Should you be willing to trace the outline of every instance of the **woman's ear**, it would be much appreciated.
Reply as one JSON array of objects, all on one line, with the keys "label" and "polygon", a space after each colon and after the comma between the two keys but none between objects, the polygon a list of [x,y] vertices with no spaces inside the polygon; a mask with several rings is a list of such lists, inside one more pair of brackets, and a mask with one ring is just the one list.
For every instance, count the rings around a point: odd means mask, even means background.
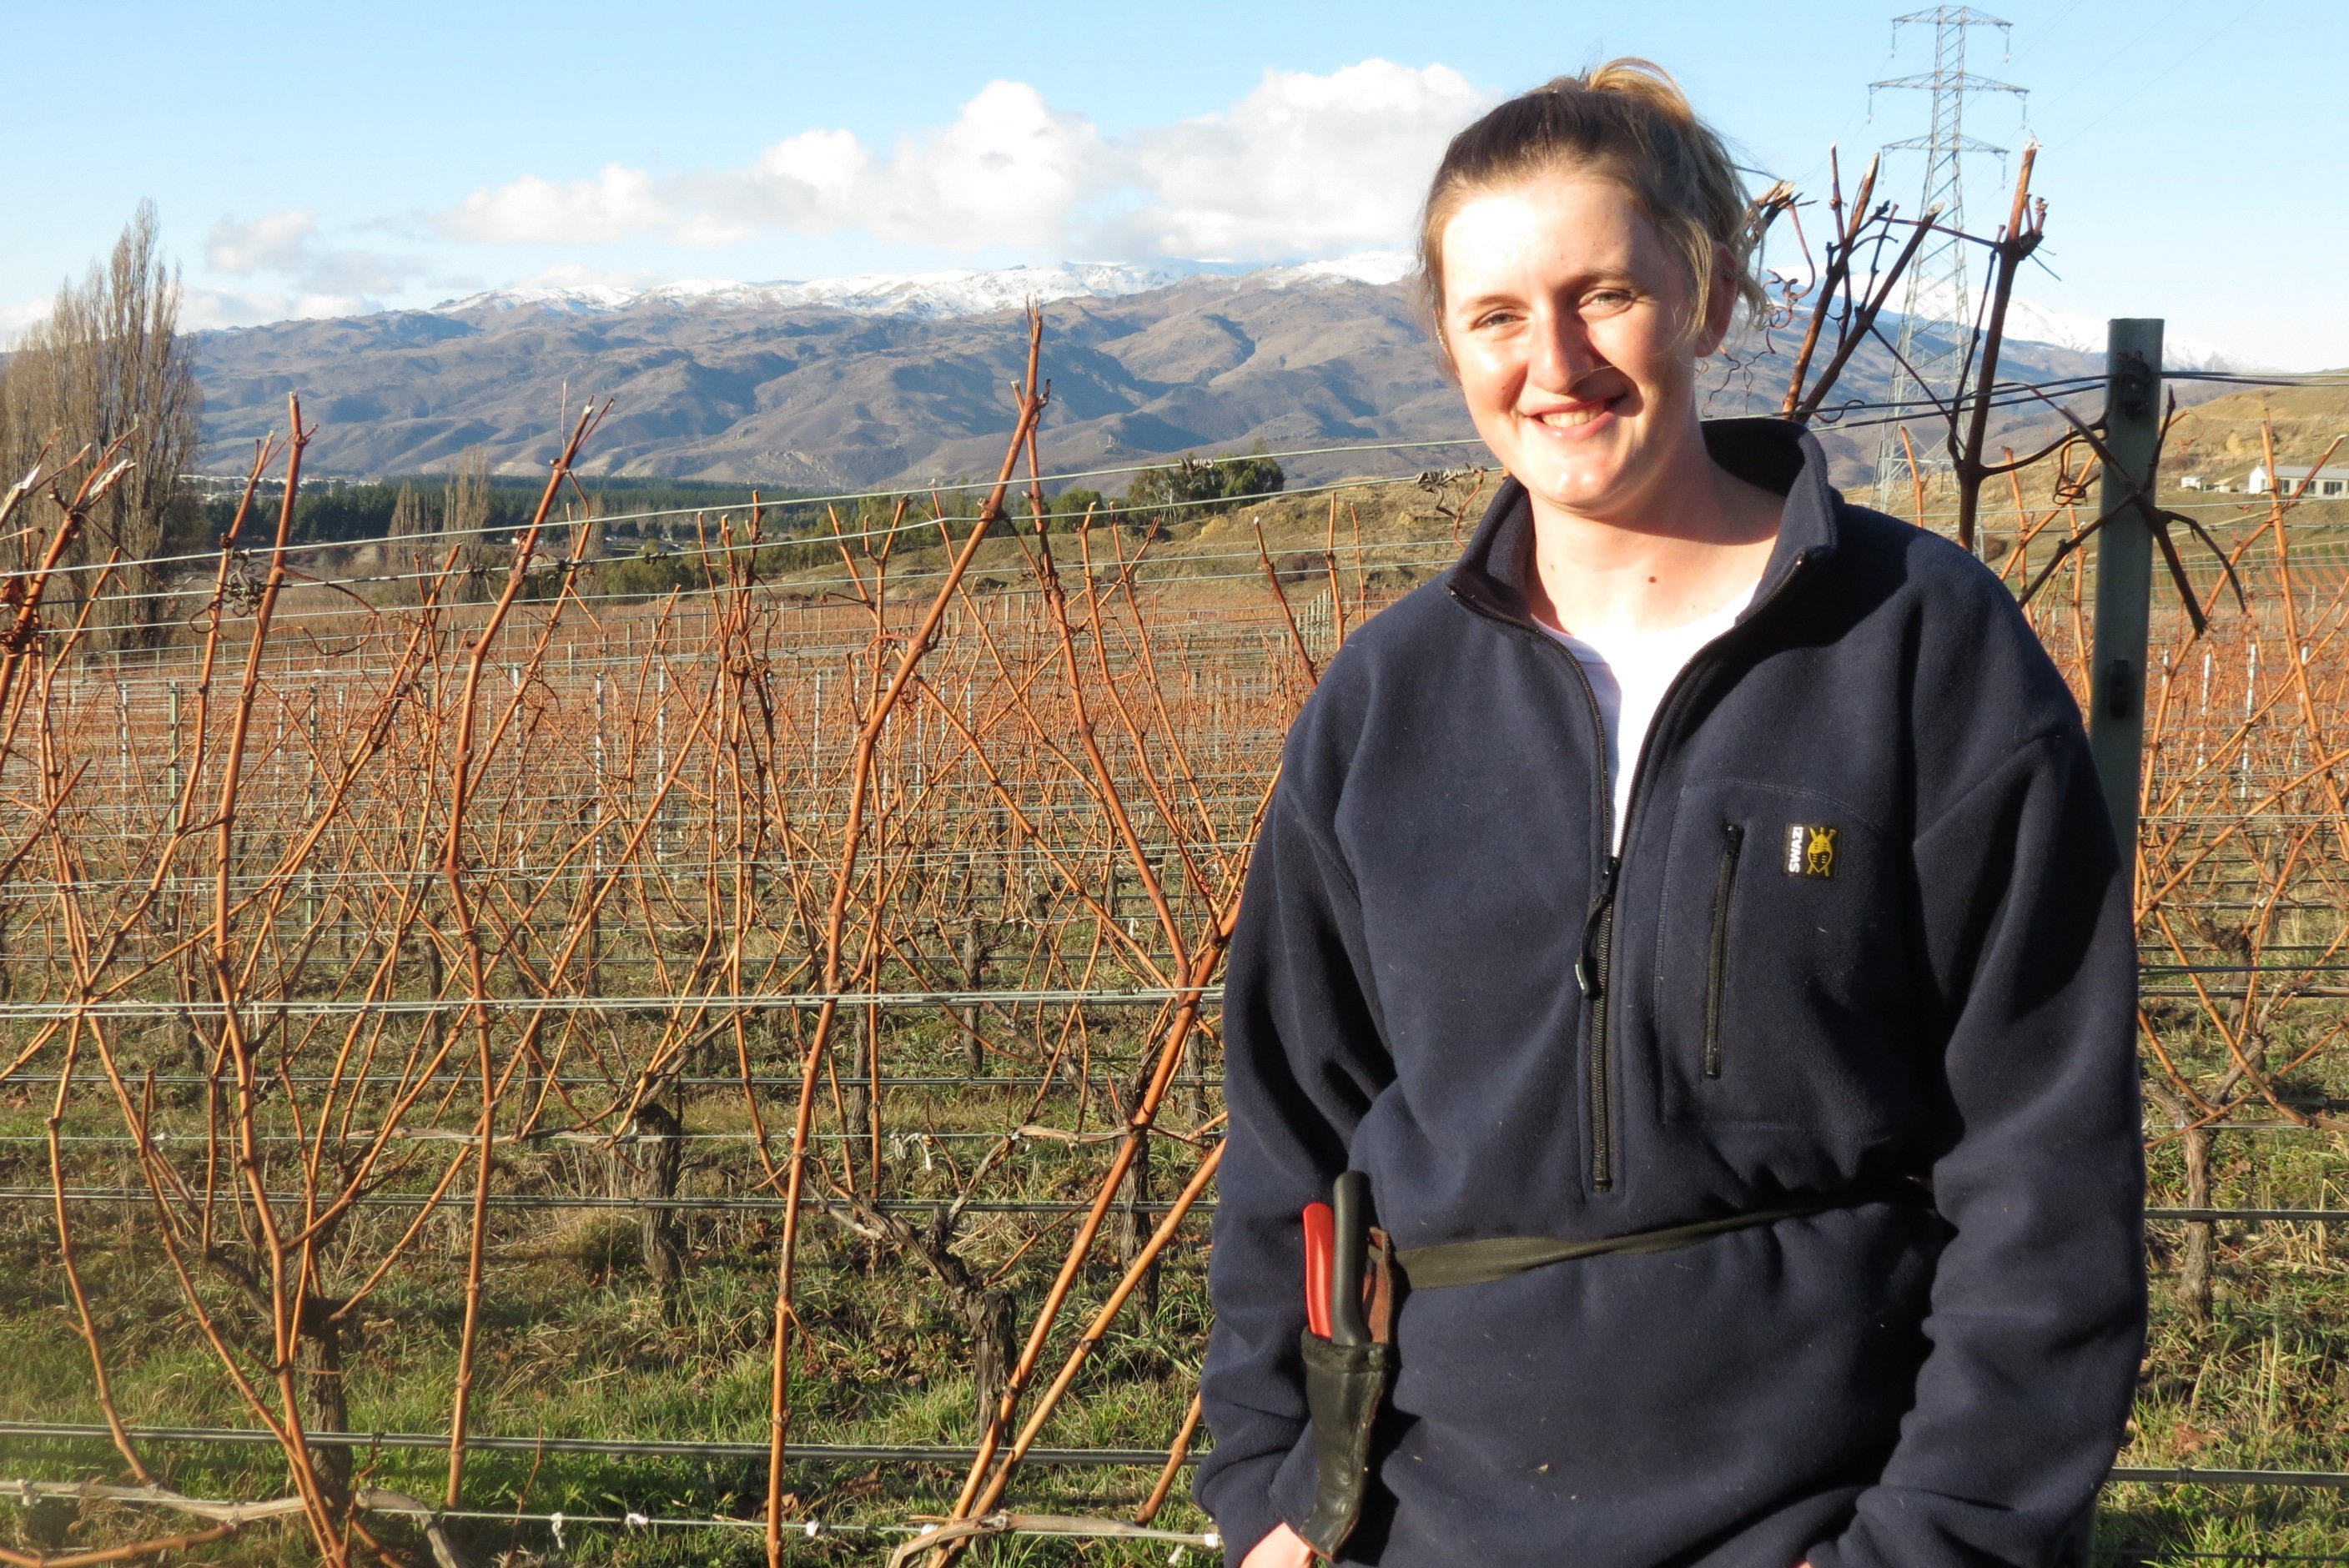
[{"label": "woman's ear", "polygon": [[1460,381],[1458,367],[1450,345],[1439,310],[1430,314],[1427,322],[1428,335],[1440,368],[1445,378],[1456,386]]},{"label": "woman's ear", "polygon": [[1727,336],[1739,297],[1735,276],[1728,266],[1716,262],[1711,288],[1708,292],[1705,316],[1693,345],[1694,357],[1703,359],[1717,352]]}]

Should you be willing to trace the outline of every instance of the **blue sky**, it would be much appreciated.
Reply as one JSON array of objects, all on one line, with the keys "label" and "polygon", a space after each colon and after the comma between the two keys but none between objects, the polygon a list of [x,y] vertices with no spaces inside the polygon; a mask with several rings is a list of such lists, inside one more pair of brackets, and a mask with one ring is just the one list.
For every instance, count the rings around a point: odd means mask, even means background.
[{"label": "blue sky", "polygon": [[[1891,54],[1893,4],[1590,3],[1300,4],[760,5],[678,0],[661,5],[409,3],[397,7],[257,4],[28,7],[11,20],[13,123],[0,180],[11,235],[0,253],[0,330],[20,323],[108,244],[139,199],[155,199],[198,320],[215,325],[429,302],[512,284],[811,277],[847,272],[1181,255],[1294,261],[1405,242],[1412,203],[1444,135],[1494,98],[1615,54],[1643,54],[1667,66],[1752,164],[1815,187],[1835,140],[1851,169],[1876,145],[1923,129],[1922,95],[1878,94],[1870,118],[1867,83],[1930,65],[1930,31],[1909,27]],[[2035,132],[2051,236],[2029,295],[2083,315],[2163,315],[2178,332],[2292,369],[2349,364],[2340,148],[2349,144],[2349,5],[2341,0],[2020,0],[1993,8],[2013,30],[1975,34],[1970,66],[2032,89],[2027,107],[1986,98],[1968,129],[2010,147]],[[1996,160],[1970,168],[1972,225],[1987,229],[2004,210]],[[1913,205],[1914,166],[1900,165],[1890,191]]]}]

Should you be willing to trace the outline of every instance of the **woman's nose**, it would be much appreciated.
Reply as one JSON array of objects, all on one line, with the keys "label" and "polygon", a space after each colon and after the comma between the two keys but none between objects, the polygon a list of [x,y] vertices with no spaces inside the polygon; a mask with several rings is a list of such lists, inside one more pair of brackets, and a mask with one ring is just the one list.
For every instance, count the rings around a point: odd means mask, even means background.
[{"label": "woman's nose", "polygon": [[1536,315],[1530,344],[1529,377],[1546,389],[1564,393],[1599,363],[1579,315],[1570,310],[1544,310]]}]

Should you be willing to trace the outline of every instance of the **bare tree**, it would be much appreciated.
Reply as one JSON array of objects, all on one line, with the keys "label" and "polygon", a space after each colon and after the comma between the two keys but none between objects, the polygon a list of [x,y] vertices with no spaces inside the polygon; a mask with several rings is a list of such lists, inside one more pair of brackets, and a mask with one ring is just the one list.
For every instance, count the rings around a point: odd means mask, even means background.
[{"label": "bare tree", "polygon": [[437,567],[430,526],[414,487],[403,483],[398,490],[388,522],[384,554],[387,573],[391,579],[383,594],[384,602],[403,606],[421,602],[426,573]]},{"label": "bare tree", "polygon": [[[133,466],[92,516],[66,564],[84,564],[117,555],[123,561],[94,620],[121,645],[149,641],[167,617],[164,574],[150,562],[162,553],[175,509],[191,509],[194,500],[181,480],[197,455],[202,402],[190,344],[178,329],[181,294],[178,270],[162,257],[155,206],[142,201],[103,264],[94,264],[81,284],[61,287],[49,316],[28,331],[0,377],[0,466],[12,475],[26,469],[44,445],[58,457],[88,445],[102,449],[118,441]],[[90,589],[96,574],[84,573],[66,577],[77,597]]]},{"label": "bare tree", "polygon": [[443,491],[442,527],[449,538],[436,542],[443,551],[451,541],[457,544],[456,578],[444,596],[461,603],[484,602],[493,596],[490,574],[493,553],[486,532],[491,512],[486,452],[477,448],[465,451]]}]

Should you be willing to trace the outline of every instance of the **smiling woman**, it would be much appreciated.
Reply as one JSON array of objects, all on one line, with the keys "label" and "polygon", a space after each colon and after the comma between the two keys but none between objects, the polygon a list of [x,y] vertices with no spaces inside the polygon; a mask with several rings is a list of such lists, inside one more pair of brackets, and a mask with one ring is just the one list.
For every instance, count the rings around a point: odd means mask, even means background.
[{"label": "smiling woman", "polygon": [[1250,874],[1225,994],[1228,1140],[1210,1273],[1216,1321],[1201,1387],[1216,1445],[1195,1483],[1235,1563],[1768,1568],[2048,1563],[2077,1524],[2119,1442],[2144,1331],[2132,929],[2117,855],[2073,699],[1997,578],[1954,544],[1842,500],[1808,433],[1775,420],[1700,421],[1692,387],[1752,284],[1746,203],[1724,149],[1655,67],[1622,60],[1506,102],[1454,139],[1427,201],[1421,253],[1437,337],[1480,434],[1509,475],[1458,564],[1350,638],[1295,725]]}]

